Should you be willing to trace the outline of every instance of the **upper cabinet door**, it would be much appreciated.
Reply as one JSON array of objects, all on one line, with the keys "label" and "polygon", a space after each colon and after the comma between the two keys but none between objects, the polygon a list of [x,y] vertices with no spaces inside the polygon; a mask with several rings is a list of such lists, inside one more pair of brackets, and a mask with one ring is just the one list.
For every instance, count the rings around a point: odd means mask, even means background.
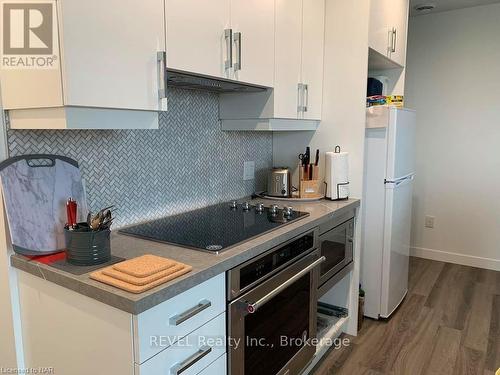
[{"label": "upper cabinet door", "polygon": [[230,78],[231,68],[225,66],[225,61],[230,61],[228,52],[231,48],[232,40],[225,36],[225,30],[230,28],[230,0],[166,0],[167,40],[167,67],[217,77]]},{"label": "upper cabinet door", "polygon": [[375,50],[388,58],[390,54],[390,46],[391,30],[395,26],[391,25],[390,14],[390,9],[392,5],[389,0],[372,0],[370,8],[369,33],[369,47]]},{"label": "upper cabinet door", "polygon": [[406,60],[407,31],[409,5],[408,0],[393,0],[389,9],[390,12],[391,24],[393,24],[393,32],[392,47],[390,55],[391,59],[400,65],[405,66]]},{"label": "upper cabinet door", "polygon": [[64,58],[63,72],[64,104],[74,106],[100,107],[126,109],[155,110],[160,109],[159,91],[160,70],[162,64],[158,62],[157,51],[165,51],[164,0],[147,0],[139,2],[132,0],[64,0],[60,2],[61,10],[60,27],[61,47]]},{"label": "upper cabinet door", "polygon": [[301,80],[304,85],[304,100],[303,104],[305,108],[302,114],[303,119],[321,120],[323,81],[324,38],[325,0],[303,0],[303,20],[302,43],[302,76]]},{"label": "upper cabinet door", "polygon": [[301,68],[302,10],[302,0],[276,0],[276,22],[275,45],[276,52],[274,90],[274,116],[277,118],[297,118],[298,114],[298,98],[299,94],[298,87],[301,77]]},{"label": "upper cabinet door", "polygon": [[268,0],[231,0],[231,26],[233,33],[233,62],[234,78],[240,81],[272,87],[274,82],[274,34],[275,30],[274,25],[275,22],[274,1]]}]

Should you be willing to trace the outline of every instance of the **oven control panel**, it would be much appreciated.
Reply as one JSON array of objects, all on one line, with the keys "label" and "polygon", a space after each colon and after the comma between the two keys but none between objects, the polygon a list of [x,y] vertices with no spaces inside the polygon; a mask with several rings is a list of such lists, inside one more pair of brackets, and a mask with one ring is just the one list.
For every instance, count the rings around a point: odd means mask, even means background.
[{"label": "oven control panel", "polygon": [[261,279],[269,275],[308,251],[314,247],[314,232],[310,232],[276,249],[271,251],[258,259],[241,268],[239,274],[239,286],[241,290]]}]

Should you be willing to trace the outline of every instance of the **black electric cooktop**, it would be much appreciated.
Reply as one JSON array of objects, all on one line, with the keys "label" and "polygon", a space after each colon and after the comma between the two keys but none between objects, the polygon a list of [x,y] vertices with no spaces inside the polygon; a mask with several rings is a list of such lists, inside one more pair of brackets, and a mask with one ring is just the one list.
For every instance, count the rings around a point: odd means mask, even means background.
[{"label": "black electric cooktop", "polygon": [[277,206],[265,206],[261,204],[239,203],[233,201],[159,219],[118,230],[120,233],[154,241],[163,242],[203,251],[211,252],[216,254],[240,243],[310,215],[308,213],[296,211],[288,208],[281,208]]}]

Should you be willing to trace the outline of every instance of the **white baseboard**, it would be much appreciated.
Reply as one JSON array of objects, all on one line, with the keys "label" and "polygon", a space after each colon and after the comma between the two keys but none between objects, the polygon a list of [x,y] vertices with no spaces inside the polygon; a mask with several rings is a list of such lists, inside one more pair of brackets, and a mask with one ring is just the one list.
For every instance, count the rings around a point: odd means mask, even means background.
[{"label": "white baseboard", "polygon": [[457,253],[425,248],[415,247],[410,247],[410,254],[411,256],[451,263],[493,270],[500,271],[500,260],[498,259],[487,258],[461,254]]}]

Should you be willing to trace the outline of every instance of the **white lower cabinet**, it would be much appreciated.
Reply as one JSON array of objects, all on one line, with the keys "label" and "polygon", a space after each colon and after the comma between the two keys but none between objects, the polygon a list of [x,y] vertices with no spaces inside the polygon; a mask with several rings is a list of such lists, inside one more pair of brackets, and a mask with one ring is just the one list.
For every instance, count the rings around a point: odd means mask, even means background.
[{"label": "white lower cabinet", "polygon": [[142,363],[200,327],[225,311],[225,274],[220,274],[140,314],[133,317],[135,363]]},{"label": "white lower cabinet", "polygon": [[212,363],[201,372],[200,375],[226,375],[227,373],[227,356],[228,355],[224,354]]},{"label": "white lower cabinet", "polygon": [[[188,375],[195,375],[200,373],[217,375],[225,373],[225,361],[222,363],[217,363],[212,367],[210,364],[226,353],[226,344],[225,337],[226,325],[225,312],[215,318],[184,338],[179,338],[177,342],[144,363],[140,365],[136,365],[135,375],[164,375],[168,374],[175,375],[179,374]],[[222,368],[224,372],[217,372]]]},{"label": "white lower cabinet", "polygon": [[[138,315],[134,315],[22,271],[17,271],[20,304],[23,308],[20,315],[25,366],[30,368],[53,367],[57,374],[86,375],[168,375],[225,374],[226,326],[225,272],[213,277]],[[76,338],[77,342],[67,342],[72,338]]]}]

